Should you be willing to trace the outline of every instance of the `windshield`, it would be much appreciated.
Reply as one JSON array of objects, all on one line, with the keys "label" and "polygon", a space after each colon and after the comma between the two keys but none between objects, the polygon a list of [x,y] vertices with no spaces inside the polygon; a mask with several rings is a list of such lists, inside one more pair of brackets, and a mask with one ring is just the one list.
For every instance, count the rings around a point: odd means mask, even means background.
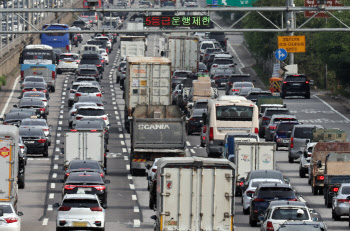
[{"label": "windshield", "polygon": [[274,210],[272,215],[272,219],[277,220],[308,220],[309,218],[309,216],[307,210],[304,208],[278,208]]},{"label": "windshield", "polygon": [[88,208],[99,207],[98,201],[97,200],[89,199],[66,199],[62,202],[62,206],[68,207],[79,208]]},{"label": "windshield", "polygon": [[294,131],[294,136],[295,138],[308,139],[312,139],[313,137],[313,129],[315,128],[311,127],[296,127]]},{"label": "windshield", "polygon": [[252,121],[253,113],[253,107],[241,106],[230,105],[228,106],[217,106],[216,109],[216,118],[217,120],[236,121]]},{"label": "windshield", "polygon": [[85,116],[101,116],[105,115],[105,111],[102,109],[91,109],[93,108],[89,109],[81,108],[82,109],[78,109],[77,114]]},{"label": "windshield", "polygon": [[274,187],[270,188],[266,187],[261,187],[258,193],[258,197],[261,198],[271,199],[278,198],[278,199],[285,198],[293,198],[295,197],[294,192],[291,188],[281,187]]},{"label": "windshield", "polygon": [[214,48],[214,44],[210,43],[204,43],[201,45],[201,49],[212,48]]},{"label": "windshield", "polygon": [[79,87],[77,91],[77,92],[86,93],[98,93],[99,91],[99,89],[94,87]]},{"label": "windshield", "polygon": [[91,70],[87,69],[83,70],[85,69],[83,69],[79,71],[79,74],[84,75],[93,75],[97,74],[97,71],[95,70],[89,69]]},{"label": "windshield", "polygon": [[306,77],[304,76],[287,76],[285,79],[285,81],[301,82],[305,82],[306,81]]}]

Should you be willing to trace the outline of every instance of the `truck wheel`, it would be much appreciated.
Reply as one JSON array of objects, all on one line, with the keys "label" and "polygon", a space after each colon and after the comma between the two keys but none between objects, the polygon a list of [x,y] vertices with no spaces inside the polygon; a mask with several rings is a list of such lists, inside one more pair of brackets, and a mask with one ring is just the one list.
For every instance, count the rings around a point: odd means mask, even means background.
[{"label": "truck wheel", "polygon": [[154,203],[150,198],[149,203],[149,209],[154,210]]},{"label": "truck wheel", "polygon": [[331,208],[332,206],[331,200],[330,202],[328,195],[327,197],[326,195],[326,204],[327,208]]},{"label": "truck wheel", "polygon": [[282,93],[281,92],[280,97],[283,99],[285,99],[285,95]]},{"label": "truck wheel", "polygon": [[318,195],[318,191],[317,187],[312,187],[312,191],[313,195]]},{"label": "truck wheel", "polygon": [[332,217],[334,220],[335,221],[339,221],[341,218],[341,216],[337,215],[333,209],[332,210]]},{"label": "truck wheel", "polygon": [[244,209],[243,207],[243,211],[244,215],[249,215],[250,213],[250,208]]},{"label": "truck wheel", "polygon": [[21,176],[19,176],[18,179],[18,188],[20,189],[24,189],[25,187],[25,175]]},{"label": "truck wheel", "polygon": [[51,87],[51,92],[55,92],[55,87]]},{"label": "truck wheel", "polygon": [[205,143],[203,143],[201,142],[200,146],[203,147],[205,147]]},{"label": "truck wheel", "polygon": [[306,99],[310,99],[310,92],[308,92],[305,96]]},{"label": "truck wheel", "polygon": [[290,163],[294,163],[294,159],[290,157],[288,157],[288,162]]},{"label": "truck wheel", "polygon": [[72,120],[70,123],[69,121],[69,127],[71,128],[73,124]]},{"label": "truck wheel", "polygon": [[256,227],[257,225],[257,221],[252,220],[250,215],[249,219],[249,223],[251,227]]},{"label": "truck wheel", "polygon": [[299,174],[300,178],[305,178],[305,172],[301,167],[299,170]]},{"label": "truck wheel", "polygon": [[317,187],[318,189],[318,194],[320,195],[324,195],[323,188],[321,187]]}]

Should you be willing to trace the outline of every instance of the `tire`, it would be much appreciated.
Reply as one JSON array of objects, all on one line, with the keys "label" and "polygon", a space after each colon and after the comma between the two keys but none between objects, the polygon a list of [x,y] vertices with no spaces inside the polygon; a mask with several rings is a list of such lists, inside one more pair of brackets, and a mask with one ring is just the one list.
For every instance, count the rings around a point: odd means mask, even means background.
[{"label": "tire", "polygon": [[201,141],[200,147],[205,147],[205,143],[202,143]]},{"label": "tire", "polygon": [[249,220],[249,225],[252,227],[256,227],[257,225],[257,221],[252,220],[250,215]]},{"label": "tire", "polygon": [[21,176],[19,176],[18,179],[18,188],[20,189],[24,189],[25,187],[25,175]]},{"label": "tire", "polygon": [[48,147],[46,147],[46,150],[44,152],[43,157],[48,157]]},{"label": "tire", "polygon": [[305,96],[306,99],[310,99],[310,92],[308,92]]},{"label": "tire", "polygon": [[341,216],[337,215],[333,209],[332,210],[332,217],[334,220],[335,221],[340,221],[341,220]]},{"label": "tire", "polygon": [[118,75],[117,78],[116,82],[117,84],[120,83],[120,77]]},{"label": "tire", "polygon": [[280,96],[282,99],[285,99],[285,95],[281,93]]},{"label": "tire", "polygon": [[288,157],[288,162],[290,163],[294,163],[294,159],[290,157]]},{"label": "tire", "polygon": [[51,140],[48,144],[48,146],[51,146]]},{"label": "tire", "polygon": [[317,187],[318,191],[319,196],[320,195],[324,195],[323,188],[321,187]]},{"label": "tire", "polygon": [[64,231],[64,229],[60,227],[56,227],[56,231]]},{"label": "tire", "polygon": [[327,197],[326,195],[326,200],[325,200],[327,208],[331,208],[332,206],[331,200],[330,202],[328,195]]},{"label": "tire", "polygon": [[59,68],[57,71],[57,74],[62,74],[62,72]]},{"label": "tire", "polygon": [[318,195],[318,191],[317,187],[312,187],[312,191],[313,195]]},{"label": "tire", "polygon": [[149,209],[154,210],[154,203],[150,198],[149,201]]},{"label": "tire", "polygon": [[299,174],[300,178],[305,178],[305,172],[301,167],[299,170]]},{"label": "tire", "polygon": [[51,87],[51,92],[55,92],[55,87]]},{"label": "tire", "polygon": [[73,125],[73,121],[69,122],[69,124],[70,129]]},{"label": "tire", "polygon": [[68,107],[72,107],[73,106],[73,102],[72,101],[68,101]]},{"label": "tire", "polygon": [[243,214],[245,215],[249,215],[250,213],[250,208],[244,209],[243,207]]}]

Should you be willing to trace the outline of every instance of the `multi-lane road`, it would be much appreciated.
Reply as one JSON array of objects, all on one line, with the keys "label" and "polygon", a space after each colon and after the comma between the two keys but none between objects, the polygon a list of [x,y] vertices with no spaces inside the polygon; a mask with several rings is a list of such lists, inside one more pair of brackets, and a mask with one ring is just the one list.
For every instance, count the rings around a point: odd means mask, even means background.
[{"label": "multi-lane road", "polygon": [[[148,196],[147,185],[145,177],[132,177],[129,173],[129,160],[130,138],[123,127],[124,109],[124,101],[122,97],[122,92],[115,80],[115,71],[119,60],[118,44],[114,44],[114,49],[110,55],[110,64],[105,69],[102,83],[105,93],[104,97],[106,111],[110,116],[111,125],[108,160],[108,173],[107,177],[111,182],[108,186],[108,208],[106,212],[106,230],[153,230],[153,221],[149,218],[156,213],[148,208]],[[35,230],[54,231],[57,211],[53,204],[61,201],[61,184],[57,181],[63,178],[63,156],[59,150],[64,147],[64,132],[68,127],[68,88],[73,80],[73,74],[64,74],[57,77],[56,93],[50,93],[50,114],[48,118],[48,124],[53,125],[52,132],[52,145],[47,159],[39,156],[29,156],[28,163],[26,167],[26,188],[19,191],[19,200],[18,209],[24,213],[22,219],[22,230]],[[322,93],[313,92],[311,99],[293,98],[285,99],[288,108],[304,123],[321,124],[327,128],[339,128],[350,133],[350,117],[342,108],[338,101],[334,100],[328,103],[322,99]],[[283,174],[291,179],[291,183],[308,203],[310,207],[315,208],[330,230],[343,230],[348,229],[348,223],[345,219],[335,222],[331,219],[331,210],[324,207],[323,196],[315,196],[311,194],[311,188],[307,185],[307,178],[301,179],[298,175],[298,165],[297,161],[293,164],[288,164],[286,151],[277,151],[277,167]],[[234,55],[239,69],[243,70],[252,65],[254,61],[243,44],[243,36],[239,34],[228,35],[229,41],[228,51]],[[258,230],[258,228],[251,228],[248,223],[248,215],[243,215],[240,197],[236,197],[236,209],[235,222],[236,230]],[[187,156],[206,156],[205,149],[199,146],[199,137],[195,135],[187,137]],[[20,91],[17,77],[13,92],[8,100],[8,104],[3,103],[1,107],[7,112],[19,101]],[[162,34],[149,34],[147,56],[158,56],[157,47],[158,39]],[[73,52],[77,52],[78,48],[74,48]],[[225,94],[221,89],[220,94]]]}]

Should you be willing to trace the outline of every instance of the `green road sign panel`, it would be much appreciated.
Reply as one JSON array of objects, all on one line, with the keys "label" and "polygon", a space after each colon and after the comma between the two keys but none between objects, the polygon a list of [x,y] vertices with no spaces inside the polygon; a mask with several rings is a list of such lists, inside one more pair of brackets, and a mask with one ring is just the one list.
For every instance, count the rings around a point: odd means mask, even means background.
[{"label": "green road sign panel", "polygon": [[254,2],[258,1],[256,0],[207,0],[207,5],[211,5],[226,6],[243,7],[252,7]]}]

